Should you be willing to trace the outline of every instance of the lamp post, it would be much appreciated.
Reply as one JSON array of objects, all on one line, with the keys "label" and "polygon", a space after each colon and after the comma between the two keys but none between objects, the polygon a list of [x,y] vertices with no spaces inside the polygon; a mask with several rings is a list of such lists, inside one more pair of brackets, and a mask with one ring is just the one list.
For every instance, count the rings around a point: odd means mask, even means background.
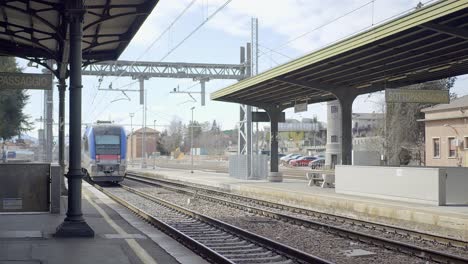
[{"label": "lamp post", "polygon": [[134,138],[133,131],[133,127],[132,120],[134,116],[134,113],[129,113],[130,119],[131,132],[130,141],[130,162],[133,166],[133,136]]},{"label": "lamp post", "polygon": [[156,167],[155,163],[155,159],[156,155],[155,156],[157,149],[157,140],[156,125],[156,120],[154,120],[154,129],[155,145],[153,155],[153,169],[157,168]]},{"label": "lamp post", "polygon": [[193,131],[194,127],[193,118],[193,110],[196,108],[194,107],[191,108],[192,113],[191,130],[191,145],[190,150],[191,156],[190,154],[191,158],[191,173],[193,173],[193,154],[194,156],[193,149]]}]

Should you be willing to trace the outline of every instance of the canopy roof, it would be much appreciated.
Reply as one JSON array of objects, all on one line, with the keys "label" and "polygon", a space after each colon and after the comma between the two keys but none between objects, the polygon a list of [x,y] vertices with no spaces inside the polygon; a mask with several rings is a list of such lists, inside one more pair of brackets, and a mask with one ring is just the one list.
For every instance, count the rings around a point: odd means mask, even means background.
[{"label": "canopy roof", "polygon": [[360,94],[455,76],[468,73],[468,0],[442,0],[381,25],[311,53],[287,63],[212,93],[211,99],[257,106],[280,105],[285,108],[293,106],[296,102],[305,102],[312,103],[337,99],[331,91],[339,89],[358,89]]},{"label": "canopy roof", "polygon": [[[68,28],[65,22],[68,10],[66,6],[68,1],[56,0],[24,0],[20,1],[0,1],[0,55],[14,56],[32,59],[39,62],[52,59],[58,62],[68,62]],[[116,60],[126,47],[132,38],[156,5],[158,0],[90,0],[84,1],[85,9],[82,46],[84,65],[97,61],[110,60]]]}]

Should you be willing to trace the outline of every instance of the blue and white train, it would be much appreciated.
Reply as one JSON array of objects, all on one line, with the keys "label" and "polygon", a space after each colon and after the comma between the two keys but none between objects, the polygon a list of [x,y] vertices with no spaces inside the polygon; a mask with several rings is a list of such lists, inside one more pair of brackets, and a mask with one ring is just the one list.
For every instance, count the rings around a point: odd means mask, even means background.
[{"label": "blue and white train", "polygon": [[87,128],[82,141],[82,168],[84,171],[85,175],[95,182],[119,182],[123,181],[126,173],[127,164],[126,157],[126,136],[124,128],[121,126],[108,123],[102,123],[98,122],[98,123]]}]

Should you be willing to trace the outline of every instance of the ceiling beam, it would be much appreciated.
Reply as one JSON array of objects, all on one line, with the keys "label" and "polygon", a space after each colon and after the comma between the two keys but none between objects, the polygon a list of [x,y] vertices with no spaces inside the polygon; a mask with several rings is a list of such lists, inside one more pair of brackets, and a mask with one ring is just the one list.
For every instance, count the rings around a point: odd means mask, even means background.
[{"label": "ceiling beam", "polygon": [[461,38],[467,40],[468,40],[468,30],[463,29],[461,28],[451,27],[446,25],[438,24],[431,22],[430,22],[423,24],[419,26],[421,27],[432,30],[436,32],[442,33],[450,35],[454,37]]}]

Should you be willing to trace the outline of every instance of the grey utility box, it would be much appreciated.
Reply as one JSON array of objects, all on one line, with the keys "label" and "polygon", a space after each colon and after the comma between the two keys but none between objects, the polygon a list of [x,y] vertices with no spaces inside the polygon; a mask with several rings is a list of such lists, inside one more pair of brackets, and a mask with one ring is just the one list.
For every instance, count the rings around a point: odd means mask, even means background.
[{"label": "grey utility box", "polygon": [[[48,163],[0,163],[0,212],[48,212],[57,213],[57,207],[55,197],[51,197],[51,171],[57,174],[57,170],[51,170],[52,165]],[[60,177],[55,176],[53,181],[60,180]],[[54,200],[53,207],[49,202]],[[57,193],[55,185],[53,193]],[[58,184],[60,188],[60,181]]]}]

